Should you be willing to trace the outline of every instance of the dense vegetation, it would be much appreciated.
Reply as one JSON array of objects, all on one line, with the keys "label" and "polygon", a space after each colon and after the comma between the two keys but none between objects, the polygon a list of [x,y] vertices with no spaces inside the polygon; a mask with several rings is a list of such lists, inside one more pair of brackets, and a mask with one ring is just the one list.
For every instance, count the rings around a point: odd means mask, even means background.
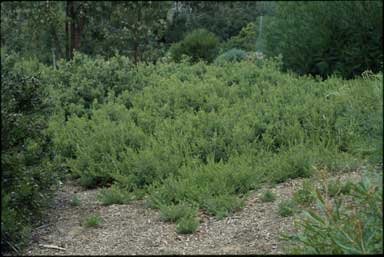
[{"label": "dense vegetation", "polygon": [[325,77],[335,72],[344,77],[350,78],[368,69],[375,71],[383,70],[383,37],[382,33],[383,27],[383,1],[375,1],[323,2],[319,1],[315,3],[299,2],[282,3],[276,7],[276,15],[271,18],[268,23],[269,28],[266,32],[266,51],[271,55],[282,53],[285,67],[301,74],[318,74]]},{"label": "dense vegetation", "polygon": [[1,193],[1,248],[16,247],[12,245],[13,241],[22,243],[29,234],[30,222],[37,222],[42,210],[47,204],[47,198],[50,194],[59,180],[57,171],[59,167],[52,162],[52,153],[50,147],[51,142],[46,132],[48,118],[50,111],[46,92],[42,83],[36,73],[30,73],[23,69],[23,62],[18,62],[17,56],[2,55],[1,64],[1,121],[1,166],[2,170]]},{"label": "dense vegetation", "polygon": [[[290,178],[311,177],[320,169],[330,173],[360,169],[364,165],[371,169],[382,162],[383,118],[382,27],[382,1],[333,3],[329,6],[322,3],[204,2],[97,2],[10,2],[2,3],[1,100],[2,135],[2,182],[1,243],[2,251],[18,251],[27,241],[31,227],[38,224],[56,186],[68,176],[87,188],[100,188],[99,200],[104,204],[122,204],[144,197],[149,207],[158,208],[164,221],[176,222],[177,233],[192,233],[198,226],[197,211],[201,210],[218,218],[222,218],[241,208],[248,192],[266,183],[280,183]],[[304,234],[292,239],[299,243],[295,251],[310,253],[382,253],[382,236],[376,228],[382,225],[382,212],[372,207],[381,205],[380,187],[370,187],[374,180],[369,177],[360,184],[352,186],[359,216],[350,217],[344,206],[342,218],[328,215],[320,227],[311,219],[303,221]],[[364,239],[369,248],[359,249],[340,238],[341,247],[320,238],[325,229],[337,239],[341,231],[328,229],[334,224],[354,219],[365,224],[368,237]],[[324,202],[320,193],[315,195],[305,188],[290,201],[281,203],[281,216],[291,215],[299,202]],[[97,215],[83,221],[85,226],[97,226],[100,221]],[[274,201],[276,196],[266,191],[262,201]],[[127,13],[135,13],[128,20],[124,19]],[[71,204],[78,205],[79,199],[72,199]],[[257,15],[264,15],[264,26],[261,21]],[[360,206],[371,206],[372,212]],[[308,217],[320,218],[311,212]],[[344,250],[345,245],[356,250]],[[348,236],[358,230],[350,230]]]}]

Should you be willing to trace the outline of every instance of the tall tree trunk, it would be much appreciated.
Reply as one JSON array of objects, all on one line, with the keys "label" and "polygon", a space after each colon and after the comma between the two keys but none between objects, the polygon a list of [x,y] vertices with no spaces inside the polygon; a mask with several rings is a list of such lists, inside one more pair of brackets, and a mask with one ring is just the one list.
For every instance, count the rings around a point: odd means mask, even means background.
[{"label": "tall tree trunk", "polygon": [[137,42],[135,42],[134,47],[134,64],[137,65],[138,61],[139,50],[139,46]]},{"label": "tall tree trunk", "polygon": [[[137,31],[136,30],[134,34],[136,34],[134,38],[134,63],[136,66],[139,60],[139,47],[140,41],[139,32]],[[140,23],[141,19],[141,5],[138,5],[138,23]]]},{"label": "tall tree trunk", "polygon": [[73,57],[73,51],[75,48],[75,43],[76,19],[74,4],[74,1],[68,1],[69,7],[68,6],[69,10],[70,28],[70,38],[69,49],[70,59],[74,58]]},{"label": "tall tree trunk", "polygon": [[76,11],[76,17],[77,19],[75,31],[75,44],[74,48],[76,49],[80,49],[81,43],[81,34],[83,30],[84,27],[85,17],[84,9],[82,4],[81,3]]},{"label": "tall tree trunk", "polygon": [[69,10],[69,5],[70,7],[69,1],[66,1],[66,12],[65,29],[65,55],[67,60],[69,60],[71,58],[70,54],[70,50],[69,33],[69,25],[70,21]]}]

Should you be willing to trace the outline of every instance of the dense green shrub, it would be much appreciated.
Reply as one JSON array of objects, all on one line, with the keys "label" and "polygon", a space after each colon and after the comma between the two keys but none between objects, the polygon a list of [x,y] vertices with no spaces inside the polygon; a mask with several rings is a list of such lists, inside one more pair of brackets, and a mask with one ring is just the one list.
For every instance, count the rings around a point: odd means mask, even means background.
[{"label": "dense green shrub", "polygon": [[[133,71],[133,65],[127,57],[121,56],[116,56],[106,60],[100,57],[95,58],[91,58],[83,54],[76,52],[72,60],[67,62],[61,61],[57,64],[59,69],[40,69],[42,78],[49,91],[49,99],[55,106],[57,111],[64,112],[66,118],[73,113],[79,116],[87,116],[91,114],[92,109],[103,103],[112,96],[119,94],[124,90],[140,90],[146,85],[144,74],[139,74]],[[129,107],[130,103],[124,103]]]},{"label": "dense green shrub", "polygon": [[383,48],[383,1],[352,1],[347,3],[338,1],[324,2],[302,2],[282,2],[276,3],[275,13],[265,22],[266,50],[268,56],[282,54],[285,68],[301,74],[314,74],[326,77],[335,72],[346,78],[351,78],[367,70],[378,72],[382,70]]},{"label": "dense green shrub", "polygon": [[29,235],[30,227],[41,220],[43,208],[47,206],[51,191],[59,181],[56,166],[51,160],[50,139],[46,132],[48,114],[51,110],[47,98],[47,93],[35,69],[39,67],[36,62],[24,60],[19,61],[18,55],[10,55],[2,51],[1,62],[1,178],[1,209],[1,247],[2,251],[13,250],[17,249],[25,243]]},{"label": "dense green shrub", "polygon": [[208,62],[212,62],[218,53],[219,41],[216,35],[204,29],[197,29],[187,34],[183,40],[177,43],[173,44],[170,50],[172,56],[175,61],[179,62],[183,54],[192,57],[192,62],[196,62],[200,60],[204,60]]},{"label": "dense green shrub", "polygon": [[[87,107],[79,105],[79,110],[88,110],[86,115],[74,112],[66,114],[59,110],[50,118],[48,131],[52,137],[57,159],[63,162],[83,186],[90,187],[106,186],[113,184],[131,194],[148,194],[149,206],[163,210],[184,204],[198,207],[220,218],[230,214],[242,206],[243,195],[265,182],[276,183],[299,177],[310,177],[315,171],[314,166],[325,167],[333,171],[345,171],[357,169],[364,160],[381,154],[376,147],[382,139],[382,74],[368,75],[364,78],[346,81],[334,76],[324,81],[308,76],[304,77],[280,72],[278,61],[267,59],[257,63],[251,58],[242,61],[217,65],[209,65],[202,63],[162,63],[155,65],[138,65],[134,70],[127,70],[124,62],[115,64],[114,73],[129,72],[127,79],[121,86],[121,92],[109,92],[103,100]],[[76,69],[83,70],[89,63],[81,63],[72,67],[72,71],[63,69],[61,76],[71,81],[73,76],[80,82],[85,74],[78,73]],[[53,95],[64,91],[59,87],[51,89]],[[66,99],[56,99],[62,106],[66,106]],[[129,81],[137,81],[141,87],[133,87]],[[57,74],[52,73],[51,82],[56,79]]]}]

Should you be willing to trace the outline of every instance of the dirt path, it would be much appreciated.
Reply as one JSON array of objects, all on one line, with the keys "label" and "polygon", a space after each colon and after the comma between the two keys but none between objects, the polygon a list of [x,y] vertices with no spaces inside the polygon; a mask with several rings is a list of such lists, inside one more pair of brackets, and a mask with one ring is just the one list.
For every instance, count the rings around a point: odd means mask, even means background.
[{"label": "dirt path", "polygon": [[[197,232],[192,235],[178,235],[175,231],[175,224],[161,221],[159,212],[145,207],[144,201],[136,201],[128,205],[117,205],[103,206],[96,200],[97,190],[91,190],[83,191],[80,187],[70,184],[66,184],[58,191],[55,202],[55,206],[49,210],[47,226],[35,229],[31,246],[25,250],[25,255],[112,255],[197,254],[280,254],[284,253],[283,242],[278,239],[281,231],[292,231],[292,217],[283,218],[278,215],[278,203],[290,197],[294,190],[302,184],[302,179],[296,179],[277,185],[270,190],[277,194],[277,201],[270,203],[264,203],[259,200],[262,190],[252,193],[248,199],[244,208],[239,212],[222,220],[217,220],[212,217],[201,216],[201,222]],[[97,228],[85,228],[80,225],[80,221],[90,213],[99,213],[102,219],[101,227]],[[38,244],[50,244],[65,248],[65,251],[61,250],[43,248]],[[80,206],[70,206],[70,200],[76,194],[81,201]],[[351,172],[347,174],[342,174],[341,177],[358,178],[360,173]]]}]

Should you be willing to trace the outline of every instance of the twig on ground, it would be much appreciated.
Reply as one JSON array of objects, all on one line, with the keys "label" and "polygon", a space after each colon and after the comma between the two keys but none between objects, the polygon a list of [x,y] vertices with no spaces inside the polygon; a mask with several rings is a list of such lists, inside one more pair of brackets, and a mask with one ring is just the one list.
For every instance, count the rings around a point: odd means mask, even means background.
[{"label": "twig on ground", "polygon": [[36,228],[37,229],[41,229],[49,226],[53,224],[47,223],[49,224],[44,224]]},{"label": "twig on ground", "polygon": [[48,248],[53,249],[61,250],[65,251],[67,249],[58,246],[52,245],[39,244],[40,247]]}]

